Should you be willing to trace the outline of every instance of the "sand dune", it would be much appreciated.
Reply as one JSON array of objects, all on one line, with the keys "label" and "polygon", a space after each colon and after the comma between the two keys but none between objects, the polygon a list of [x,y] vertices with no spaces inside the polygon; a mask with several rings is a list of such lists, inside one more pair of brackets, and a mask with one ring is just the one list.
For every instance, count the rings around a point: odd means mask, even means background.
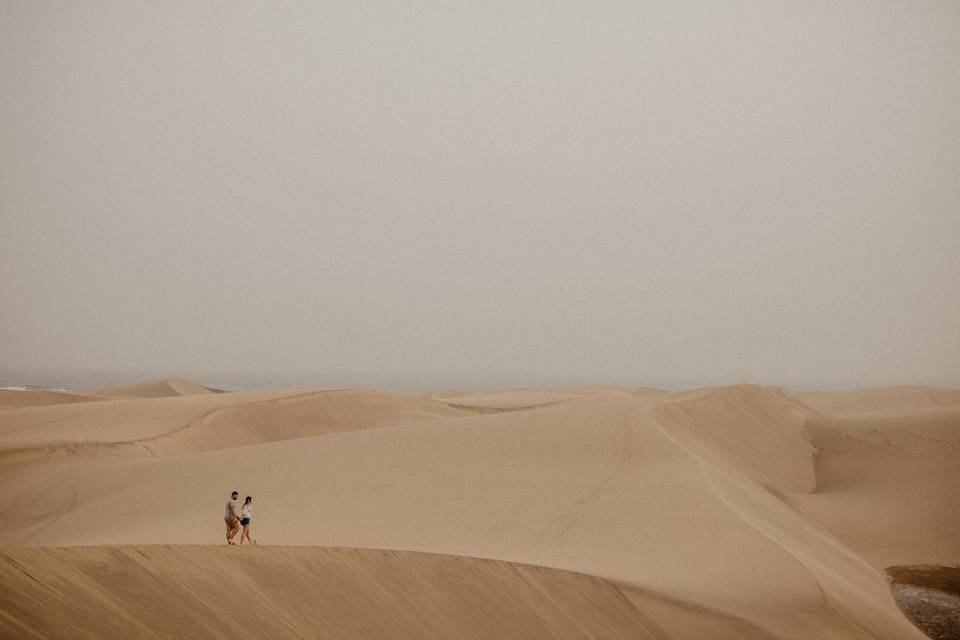
[{"label": "sand dune", "polygon": [[651,414],[668,432],[701,461],[718,468],[731,468],[747,475],[760,484],[776,490],[811,493],[816,485],[813,458],[814,450],[803,427],[810,413],[801,405],[792,401],[776,389],[743,385],[714,391],[692,399],[662,404],[652,409]]},{"label": "sand dune", "polygon": [[166,378],[153,380],[109,386],[88,391],[89,394],[94,395],[113,397],[130,397],[145,398],[170,397],[216,393],[218,391],[203,386],[191,381],[179,378]]},{"label": "sand dune", "polygon": [[797,399],[821,413],[836,416],[887,416],[930,411],[945,407],[960,409],[960,389],[943,389],[921,386],[901,385],[887,387],[841,392],[803,392],[793,394]]},{"label": "sand dune", "polygon": [[588,576],[538,567],[462,557],[390,551],[296,547],[266,547],[228,548],[150,546],[55,549],[9,549],[0,553],[0,635],[4,638],[95,638],[99,640],[138,638],[340,638],[351,640],[370,638],[585,638],[662,639],[666,637],[640,614],[611,583]]},{"label": "sand dune", "polygon": [[235,447],[333,432],[469,415],[474,413],[438,402],[379,391],[333,390],[302,392],[282,391],[206,394],[155,398],[102,401],[94,405],[48,407],[43,411],[7,411],[0,415],[0,463],[60,455],[172,455]]},{"label": "sand dune", "polygon": [[948,565],[960,562],[957,534],[960,523],[960,411],[930,413],[922,410],[915,416],[902,415],[898,409],[895,417],[854,419],[822,417],[811,421],[807,426],[817,450],[817,471],[820,494],[811,496],[791,495],[787,500],[801,513],[828,526],[832,533],[876,567],[882,568],[894,565],[932,563]]},{"label": "sand dune", "polygon": [[881,639],[922,638],[922,634],[905,619],[897,607],[883,574],[814,521],[805,519],[779,496],[812,494],[816,485],[810,439],[805,424],[806,413],[802,407],[768,388],[725,388],[697,399],[665,405],[654,410],[657,420],[668,432],[679,434],[678,438],[701,462],[714,489],[741,517],[800,561],[817,580],[827,601],[851,623],[849,633],[867,633],[866,637]]},{"label": "sand dune", "polygon": [[[256,536],[265,543],[412,550],[500,559],[592,574],[615,585],[641,614],[673,638],[838,639],[923,638],[898,609],[882,571],[890,565],[958,563],[956,493],[958,478],[955,450],[960,424],[948,405],[911,396],[911,417],[898,399],[872,417],[832,417],[773,387],[736,386],[687,391],[635,393],[618,388],[465,392],[430,398],[365,391],[295,391],[116,400],[75,407],[38,407],[0,413],[0,450],[13,451],[30,442],[39,455],[0,465],[0,545],[15,547],[150,544],[215,544],[222,541],[221,505],[231,487],[256,496]],[[99,444],[84,455],[49,455],[64,437],[80,435]],[[473,409],[450,406],[474,397]]]},{"label": "sand dune", "polygon": [[534,408],[588,397],[606,399],[613,397],[629,397],[632,393],[623,387],[593,387],[537,390],[538,389],[511,390],[491,392],[477,392],[444,396],[437,399],[451,406],[473,409],[510,411]]},{"label": "sand dune", "polygon": [[78,403],[104,400],[97,396],[74,393],[44,390],[20,390],[0,389],[0,410],[5,410],[19,408]]}]

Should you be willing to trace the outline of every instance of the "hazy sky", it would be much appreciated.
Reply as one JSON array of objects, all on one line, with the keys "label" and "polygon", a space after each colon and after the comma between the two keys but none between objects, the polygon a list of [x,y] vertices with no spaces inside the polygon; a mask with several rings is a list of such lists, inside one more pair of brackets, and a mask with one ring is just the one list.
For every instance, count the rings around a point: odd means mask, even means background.
[{"label": "hazy sky", "polygon": [[341,384],[403,388],[600,382],[684,386],[751,381],[810,388],[919,383],[960,386],[960,3],[955,0],[531,2],[52,2],[0,0],[0,383],[62,384],[179,375],[204,383]]}]

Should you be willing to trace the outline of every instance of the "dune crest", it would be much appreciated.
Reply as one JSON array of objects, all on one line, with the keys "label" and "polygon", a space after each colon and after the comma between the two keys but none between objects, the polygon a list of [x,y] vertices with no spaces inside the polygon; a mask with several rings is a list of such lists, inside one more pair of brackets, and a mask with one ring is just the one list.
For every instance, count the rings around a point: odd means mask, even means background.
[{"label": "dune crest", "polygon": [[924,637],[898,610],[882,573],[816,523],[806,519],[773,492],[812,494],[816,484],[810,436],[805,425],[812,413],[788,398],[779,389],[746,386],[721,388],[697,398],[655,406],[651,413],[665,431],[672,434],[700,460],[715,492],[742,518],[799,560],[816,578],[827,601],[844,619],[850,636],[887,640],[920,639]]},{"label": "dune crest", "polygon": [[164,378],[125,384],[113,385],[88,391],[89,395],[112,397],[129,397],[146,398],[169,397],[217,393],[218,391],[203,386],[191,381],[181,378]]},{"label": "dune crest", "polygon": [[651,408],[651,414],[669,434],[691,450],[702,462],[723,468],[730,467],[737,468],[765,486],[781,491],[808,493],[815,491],[814,449],[805,428],[805,423],[811,412],[776,388],[747,385],[737,385],[710,391],[692,399],[660,404]]},{"label": "dune crest", "polygon": [[655,624],[643,617],[611,583],[591,576],[535,566],[457,556],[381,550],[304,547],[249,547],[144,546],[138,547],[91,547],[0,550],[0,637],[34,639],[56,637],[111,638],[249,638],[318,637],[349,640],[389,638],[497,639],[507,637],[539,638],[669,640]]},{"label": "dune crest", "polygon": [[32,407],[101,401],[105,398],[93,395],[37,389],[20,390],[0,389],[0,410],[7,410]]},{"label": "dune crest", "polygon": [[424,422],[475,415],[473,411],[450,406],[444,403],[381,391],[349,390],[327,390],[224,407],[213,411],[175,431],[153,438],[115,445],[118,451],[135,453],[145,451],[153,455],[177,455],[315,436],[339,432]]},{"label": "dune crest", "polygon": [[[67,455],[144,455],[155,456],[178,455],[361,429],[475,415],[475,411],[449,406],[443,402],[383,391],[331,389],[300,392],[281,391],[207,394],[191,396],[112,400],[100,402],[94,407],[74,409],[56,407],[43,412],[5,412],[0,418],[0,464]],[[143,419],[133,425],[117,421],[135,409]]]}]

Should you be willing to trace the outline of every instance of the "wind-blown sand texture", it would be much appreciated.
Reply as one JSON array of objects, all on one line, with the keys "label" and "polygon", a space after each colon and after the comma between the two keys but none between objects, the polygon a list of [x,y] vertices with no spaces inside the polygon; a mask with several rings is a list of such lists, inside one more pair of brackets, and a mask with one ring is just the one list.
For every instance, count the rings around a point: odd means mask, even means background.
[{"label": "wind-blown sand texture", "polygon": [[302,547],[269,547],[121,546],[44,549],[9,549],[0,553],[0,573],[6,594],[0,597],[0,629],[6,637],[168,638],[175,636],[238,638],[460,638],[659,638],[655,630],[611,583],[581,574],[500,561],[399,551]]},{"label": "wind-blown sand texture", "polygon": [[[205,599],[236,592],[267,594],[278,616],[315,637],[298,596],[275,601],[269,586],[290,583],[367,602],[382,596],[373,582],[337,579],[337,562],[357,563],[358,572],[402,585],[429,585],[461,604],[416,610],[433,620],[401,617],[405,587],[368,629],[396,616],[405,633],[426,637],[487,637],[475,613],[494,606],[497,590],[517,594],[518,609],[538,611],[538,623],[523,615],[490,622],[491,635],[502,637],[599,637],[909,640],[926,637],[899,610],[884,571],[891,566],[960,563],[960,392],[913,387],[834,393],[789,394],[777,388],[745,385],[673,392],[605,386],[526,390],[440,392],[415,396],[367,390],[297,390],[232,393],[193,392],[198,385],[160,381],[96,391],[101,400],[0,410],[0,547],[21,569],[18,586],[31,575],[70,575],[58,588],[84,590],[91,571],[115,575],[119,584],[148,584],[162,594],[182,566],[208,567],[215,573],[245,562],[270,575],[261,584],[251,567],[233,581],[203,585]],[[223,546],[222,504],[232,488],[254,496],[256,551]],[[56,597],[23,596],[18,588],[0,594],[1,635],[14,637],[40,608],[59,610]],[[104,589],[100,606],[124,609],[133,625],[150,619],[151,592],[140,598],[112,587]],[[364,552],[326,549],[289,550],[272,544],[397,550],[388,570]],[[571,599],[587,598],[593,608],[576,616],[578,627],[533,596],[536,591],[565,611]],[[186,621],[170,633],[193,637],[209,636]],[[296,553],[310,555],[314,572],[294,570]],[[269,613],[259,636],[275,632]],[[218,544],[220,548],[150,546]],[[108,547],[36,550],[27,548],[88,546]],[[506,561],[492,566],[465,557]],[[184,390],[182,395],[157,394],[165,388]],[[526,564],[578,573],[549,572]],[[6,566],[4,582],[18,573]],[[378,637],[373,630],[352,637]],[[448,555],[403,554],[404,550]]]}]

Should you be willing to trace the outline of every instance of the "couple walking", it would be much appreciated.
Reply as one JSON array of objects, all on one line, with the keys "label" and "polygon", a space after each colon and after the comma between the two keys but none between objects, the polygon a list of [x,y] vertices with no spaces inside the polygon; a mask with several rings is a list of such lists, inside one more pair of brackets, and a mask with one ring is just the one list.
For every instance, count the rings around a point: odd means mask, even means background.
[{"label": "couple walking", "polygon": [[230,499],[226,502],[225,509],[226,535],[227,544],[237,544],[232,540],[240,530],[241,525],[243,531],[239,544],[243,544],[244,539],[250,544],[256,544],[256,540],[250,537],[253,512],[252,507],[252,497],[248,495],[237,513],[237,501],[239,494],[237,491],[232,491]]}]

